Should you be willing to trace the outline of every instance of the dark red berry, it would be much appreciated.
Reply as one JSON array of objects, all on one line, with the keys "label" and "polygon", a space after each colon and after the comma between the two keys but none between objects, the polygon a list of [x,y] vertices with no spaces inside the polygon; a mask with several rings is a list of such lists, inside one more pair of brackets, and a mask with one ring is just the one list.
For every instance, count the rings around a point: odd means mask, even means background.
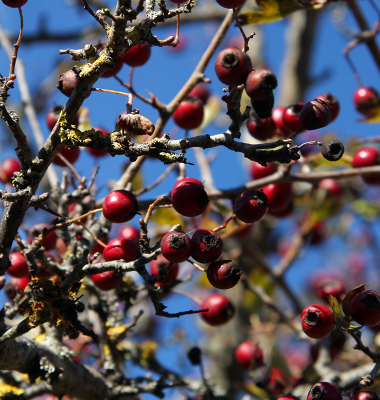
[{"label": "dark red berry", "polygon": [[300,123],[299,116],[301,111],[305,104],[303,103],[296,103],[289,106],[284,110],[283,117],[283,123],[284,125],[289,131],[294,132],[301,128],[302,126],[301,121]]},{"label": "dark red berry", "polygon": [[174,209],[180,214],[189,217],[194,217],[199,215],[203,213],[207,207],[209,200],[206,192],[202,186],[198,184],[193,182],[188,181],[182,183],[175,188],[175,190],[172,190],[171,197],[172,204]]},{"label": "dark red berry", "polygon": [[121,57],[119,57],[116,61],[115,66],[112,68],[104,72],[101,76],[103,78],[107,78],[112,77],[118,74],[121,70],[123,66],[123,61]]},{"label": "dark red berry", "polygon": [[361,392],[358,392],[354,394],[351,398],[351,400],[380,400],[380,398],[377,394],[377,393],[370,391],[365,391]]},{"label": "dark red berry", "polygon": [[288,382],[286,376],[284,372],[278,368],[274,367],[270,367],[270,373],[269,380],[267,384],[268,389],[275,395],[277,396],[281,394],[284,390],[287,385],[288,387]]},{"label": "dark red berry", "polygon": [[103,252],[103,256],[106,262],[110,261],[119,260],[123,260],[127,262],[133,261],[137,259],[139,255],[139,248],[137,244],[133,241],[128,239],[121,238],[117,238],[110,241],[104,249]]},{"label": "dark red berry", "polygon": [[194,129],[198,128],[201,124],[203,120],[204,111],[204,107],[202,101],[195,97],[188,97],[187,99],[182,101],[175,110],[173,114],[173,119],[176,124],[180,127],[184,129]]},{"label": "dark red berry", "polygon": [[129,49],[121,58],[123,62],[132,67],[136,67],[144,65],[149,59],[151,54],[151,48],[149,43],[145,41],[141,41],[136,45]]},{"label": "dark red berry", "polygon": [[351,302],[350,307],[351,315],[353,320],[364,326],[374,326],[380,323],[380,294],[376,292],[371,290],[367,290],[356,295]]},{"label": "dark red berry", "polygon": [[0,164],[0,181],[4,183],[11,183],[12,180],[15,173],[20,171],[21,169],[21,165],[18,159],[12,158],[10,157],[6,159]]},{"label": "dark red berry", "polygon": [[328,301],[328,297],[329,295],[333,296],[338,299],[340,299],[344,296],[345,292],[345,287],[341,279],[331,276],[327,276],[323,277],[318,277],[312,284],[313,287],[317,296],[322,300]]},{"label": "dark red berry", "polygon": [[343,398],[341,393],[337,386],[329,382],[320,382],[313,385],[310,390],[307,397],[307,400],[342,400]]},{"label": "dark red berry", "polygon": [[247,54],[243,52],[239,49],[234,47],[228,47],[220,52],[217,57],[215,63],[215,70],[216,74],[221,82],[227,85],[236,86],[244,83],[248,75],[252,70],[251,60]]},{"label": "dark red berry", "polygon": [[302,323],[302,328],[305,334],[310,337],[316,339],[320,339],[328,335],[335,327],[335,322],[334,318],[333,313],[329,307],[325,305],[314,304],[307,307],[303,310],[301,315]]},{"label": "dark red berry", "polygon": [[211,285],[218,289],[228,289],[233,287],[239,282],[242,272],[238,265],[234,262],[230,260],[224,260],[220,261],[215,261],[210,264],[207,269],[207,277]]},{"label": "dark red berry", "polygon": [[[43,229],[49,229],[50,225],[42,223],[38,223],[31,228],[29,232],[30,235],[28,239],[29,243],[33,243],[31,242],[42,233]],[[58,238],[55,231],[52,231],[47,235],[42,244],[44,248],[48,251],[54,249]]]},{"label": "dark red berry", "polygon": [[138,204],[136,198],[133,193],[127,190],[114,190],[107,195],[104,201],[103,206],[103,214],[106,219],[114,223],[122,223],[126,222],[130,220],[138,213],[139,209]]},{"label": "dark red berry", "polygon": [[320,99],[315,99],[307,102],[301,110],[299,114],[299,121],[301,125],[304,129],[313,130],[322,128],[326,126],[330,123],[331,119],[331,112],[329,107],[327,103]]},{"label": "dark red berry", "polygon": [[134,241],[137,243],[139,242],[140,235],[140,231],[134,227],[129,225],[127,225],[120,228],[119,233],[120,237]]},{"label": "dark red berry", "polygon": [[358,111],[364,115],[369,116],[373,115],[376,107],[380,105],[380,98],[378,92],[374,88],[367,86],[363,86],[356,90],[353,97],[353,101],[356,109]]},{"label": "dark red berry", "polygon": [[183,232],[179,231],[170,231],[164,235],[161,241],[161,248],[162,254],[165,258],[171,262],[176,262],[180,263],[186,260],[191,256],[192,248],[192,244],[191,240],[187,234]]},{"label": "dark red berry", "polygon": [[203,104],[206,104],[210,94],[209,91],[208,86],[202,82],[200,82],[196,84],[190,92],[189,95],[197,98],[201,100]]},{"label": "dark red berry", "polygon": [[11,277],[5,285],[5,293],[8,298],[13,299],[14,299],[18,292],[19,291],[23,292],[30,281],[30,277],[29,276],[21,278],[17,278]]},{"label": "dark red berry", "polygon": [[[187,1],[188,0],[169,0],[172,2],[177,4],[181,4]],[[174,47],[170,47],[170,49],[175,49]]]},{"label": "dark red berry", "polygon": [[271,117],[263,119],[252,116],[247,120],[247,126],[248,130],[252,137],[258,140],[263,141],[270,139],[275,135],[276,131],[276,125]]},{"label": "dark red berry", "polygon": [[323,222],[324,221],[318,221],[313,224],[313,225],[310,232],[310,243],[314,245],[318,244],[322,242],[325,236],[325,226]]},{"label": "dark red berry", "polygon": [[238,219],[246,223],[252,223],[257,221],[261,219],[264,215],[267,210],[268,206],[268,200],[266,195],[261,191],[252,189],[244,192],[235,200],[234,205],[234,212]]},{"label": "dark red berry", "polygon": [[259,366],[263,365],[263,354],[261,348],[255,343],[251,341],[245,341],[239,345],[235,351],[235,357],[237,361],[244,369],[249,370]]},{"label": "dark red berry", "polygon": [[337,199],[341,198],[341,197],[343,193],[343,189],[340,183],[335,179],[329,178],[327,178],[320,181],[318,186],[326,191],[328,195]]},{"label": "dark red berry", "polygon": [[102,290],[106,291],[114,289],[119,286],[122,282],[122,276],[121,274],[114,271],[108,271],[101,273],[92,275],[91,277],[95,285]]},{"label": "dark red berry", "polygon": [[179,270],[179,263],[172,263],[167,260],[163,255],[158,255],[157,260],[153,260],[150,265],[150,271],[152,275],[158,275],[162,277],[162,279],[154,284],[157,286],[164,286],[169,284],[173,282],[176,278],[178,274]]},{"label": "dark red berry", "polygon": [[[100,150],[96,150],[91,148],[86,148],[86,149],[92,156],[97,157],[102,157],[107,155],[108,153],[104,151]],[[102,132],[103,136],[105,136],[110,133],[106,130],[102,128],[96,127],[92,128],[96,131],[98,131]]]},{"label": "dark red berry", "polygon": [[28,0],[2,0],[3,3],[8,6],[12,8],[17,8],[21,7],[26,4]]},{"label": "dark red berry", "polygon": [[[52,130],[57,122],[61,112],[64,109],[64,105],[58,105],[56,106],[51,108],[48,112],[46,118],[46,123],[49,130]],[[79,118],[77,114],[71,123],[77,127],[79,123]]]},{"label": "dark red berry", "polygon": [[268,209],[267,213],[277,218],[285,218],[293,214],[294,210],[294,204],[292,200],[291,200],[286,207],[280,210],[274,211],[275,210],[270,210]]},{"label": "dark red berry", "polygon": [[[59,155],[60,154],[67,159],[66,160],[72,164],[76,162],[79,157],[80,153],[80,148],[78,147],[73,150],[70,150],[68,146],[64,145],[59,151]],[[67,165],[63,159],[58,155],[56,155],[52,161],[52,163],[59,166],[66,167]]]},{"label": "dark red berry", "polygon": [[265,100],[258,100],[252,99],[251,102],[253,109],[258,117],[264,119],[271,117],[274,103],[274,97],[273,92],[272,94],[268,96]]},{"label": "dark red berry", "polygon": [[181,180],[177,181],[175,185],[173,186],[172,191],[173,192],[180,186],[185,183],[189,183],[190,182],[195,183],[199,185],[203,188],[204,187],[202,183],[198,180],[194,178],[188,177],[187,178],[179,179]]},{"label": "dark red berry", "polygon": [[293,132],[286,127],[283,122],[283,115],[286,109],[286,107],[279,106],[274,108],[272,112],[272,116],[271,116],[277,128],[283,135],[287,137],[288,136]]},{"label": "dark red berry", "polygon": [[[352,162],[352,166],[355,168],[367,167],[371,166],[380,165],[380,156],[378,150],[374,148],[365,147],[358,150],[353,156]],[[380,184],[380,173],[370,173],[372,174],[362,176],[363,181],[369,184]]]},{"label": "dark red berry", "polygon": [[191,239],[192,243],[192,251],[191,256],[197,261],[201,263],[209,263],[218,259],[223,251],[223,244],[222,240],[219,235],[215,232],[211,230],[205,229],[197,229],[194,233]]},{"label": "dark red berry", "polygon": [[284,210],[288,206],[291,201],[292,197],[292,184],[285,182],[283,183],[277,183],[268,185],[263,188],[263,191],[267,197],[268,201],[268,210],[273,212]]},{"label": "dark red berry", "polygon": [[241,6],[245,3],[245,0],[216,0],[218,4],[224,8],[228,9],[237,8]]},{"label": "dark red berry", "polygon": [[300,398],[289,394],[282,396],[276,400],[300,400]]},{"label": "dark red berry", "polygon": [[200,308],[210,310],[207,312],[202,312],[201,315],[204,321],[210,325],[214,326],[223,324],[227,322],[234,316],[235,312],[235,307],[227,297],[221,294],[213,293],[206,298],[203,302]]},{"label": "dark red berry", "polygon": [[268,70],[264,69],[257,70],[252,70],[247,77],[245,84],[245,88],[247,93],[250,98],[254,100],[263,101],[270,97],[273,91],[277,86],[277,79],[274,73]]},{"label": "dark red berry", "polygon": [[7,269],[8,274],[14,277],[19,278],[25,277],[25,276],[29,275],[29,271],[28,266],[26,260],[24,256],[21,252],[14,252],[9,255],[9,259],[11,263],[11,266]]},{"label": "dark red berry", "polygon": [[273,163],[267,163],[267,166],[263,166],[260,164],[256,162],[252,162],[250,170],[252,178],[255,179],[260,179],[268,176],[271,175],[277,171],[277,165]]},{"label": "dark red berry", "polygon": [[338,115],[340,110],[340,106],[339,102],[335,96],[331,94],[327,93],[325,93],[316,97],[316,99],[320,99],[327,103],[329,107],[331,114],[331,121],[329,122],[333,122],[336,119]]},{"label": "dark red berry", "polygon": [[76,73],[72,70],[70,70],[60,75],[58,80],[57,87],[65,96],[70,97],[73,92],[75,87],[77,83],[77,77]]}]

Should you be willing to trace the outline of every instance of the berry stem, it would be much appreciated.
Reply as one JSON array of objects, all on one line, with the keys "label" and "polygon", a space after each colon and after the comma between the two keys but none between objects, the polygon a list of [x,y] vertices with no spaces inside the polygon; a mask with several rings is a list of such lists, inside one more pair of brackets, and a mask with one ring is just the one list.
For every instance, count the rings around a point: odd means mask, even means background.
[{"label": "berry stem", "polygon": [[183,290],[176,288],[177,289],[172,289],[171,292],[174,293],[180,294],[185,296],[189,298],[199,305],[203,304],[202,303],[202,300],[198,297],[193,294]]},{"label": "berry stem", "polygon": [[[161,196],[152,203],[149,207],[144,219],[144,223],[147,224],[148,224],[150,218],[153,211],[153,210],[161,200],[167,199],[167,197],[165,196]],[[159,206],[159,208],[168,208],[172,207],[171,203],[170,205]]]},{"label": "berry stem", "polygon": [[189,259],[185,260],[187,261],[191,264],[198,269],[203,272],[206,272],[206,270],[202,267],[193,261]]},{"label": "berry stem", "polygon": [[369,357],[375,362],[378,362],[380,359],[380,355],[371,351],[368,347],[364,345],[361,339],[361,336],[354,332],[349,332],[349,334],[353,337],[357,344],[353,347],[355,348],[353,349],[360,350]]},{"label": "berry stem", "polygon": [[246,36],[242,27],[239,21],[237,15],[236,10],[237,9],[233,8],[233,14],[238,27],[243,37],[244,41],[244,46],[242,50],[245,54],[249,49],[248,44],[250,38],[251,38],[256,34],[254,33],[248,37]]},{"label": "berry stem", "polygon": [[18,51],[22,37],[23,31],[23,16],[21,7],[19,7],[18,10],[19,10],[20,20],[20,31],[19,36],[17,41],[14,45],[14,52],[11,59],[11,62],[9,74],[9,79],[14,79],[14,71],[17,58]]},{"label": "berry stem", "polygon": [[91,211],[76,218],[70,220],[65,223],[54,225],[60,227],[65,225],[77,222],[84,218],[85,218],[90,215],[98,212],[102,212],[103,210],[103,208],[99,208]]},{"label": "berry stem", "polygon": [[117,94],[125,96],[127,96],[129,99],[128,103],[126,105],[128,113],[129,113],[132,111],[133,99],[133,95],[131,94],[125,93],[123,92],[106,89],[96,88],[92,88],[91,91],[105,92]]},{"label": "berry stem", "polygon": [[218,227],[213,230],[214,232],[218,232],[223,229],[225,229],[228,223],[232,220],[236,218],[236,214],[234,214],[226,220],[223,225],[222,225]]},{"label": "berry stem", "polygon": [[348,51],[348,46],[344,49],[343,53],[347,62],[353,73],[359,87],[363,87],[363,83],[361,79],[358,71],[350,57]]},{"label": "berry stem", "polygon": [[86,230],[98,244],[105,248],[107,245],[105,244],[96,237],[81,221],[78,221],[78,224],[82,226],[82,228]]}]

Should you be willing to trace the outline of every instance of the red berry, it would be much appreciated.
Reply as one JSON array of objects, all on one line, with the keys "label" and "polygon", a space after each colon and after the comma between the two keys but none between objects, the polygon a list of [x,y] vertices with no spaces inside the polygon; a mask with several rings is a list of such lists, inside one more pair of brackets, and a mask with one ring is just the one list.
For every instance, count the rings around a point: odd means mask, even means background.
[{"label": "red berry", "polygon": [[165,258],[171,262],[176,262],[180,263],[186,260],[191,256],[192,248],[192,243],[189,237],[186,233],[179,231],[170,231],[164,235],[161,241],[161,248],[162,254]]},{"label": "red berry", "polygon": [[332,197],[337,199],[341,198],[341,197],[343,193],[343,189],[341,185],[336,179],[327,178],[320,181],[318,186],[321,188],[325,189],[328,195]]},{"label": "red berry", "polygon": [[12,158],[11,157],[6,159],[0,164],[0,181],[4,183],[11,183],[13,177],[15,173],[21,170],[21,165],[18,159]]},{"label": "red berry", "polygon": [[136,228],[132,226],[127,225],[120,228],[119,233],[120,237],[134,241],[137,243],[139,242],[140,235],[140,231],[136,229]]},{"label": "red berry", "polygon": [[173,119],[176,124],[181,128],[186,129],[196,129],[201,125],[203,120],[204,110],[203,104],[201,100],[195,97],[189,97],[180,103],[176,109],[173,114]]},{"label": "red berry", "polygon": [[[91,148],[86,148],[86,149],[89,153],[95,157],[102,157],[107,155],[108,153],[104,151],[100,150],[96,150]],[[110,132],[102,128],[96,127],[92,128],[96,131],[98,131],[102,132],[103,136],[106,136]],[[104,75],[103,76],[104,78]]]},{"label": "red berry", "polygon": [[116,61],[115,66],[109,70],[105,71],[101,76],[103,78],[107,78],[112,77],[118,74],[122,68],[124,63],[123,62],[122,57],[119,57]]},{"label": "red berry", "polygon": [[227,85],[236,86],[244,83],[248,75],[252,70],[251,60],[247,54],[243,52],[239,49],[234,47],[228,47],[220,52],[217,57],[215,63],[215,70],[216,74],[221,82]]},{"label": "red berry", "polygon": [[[105,247],[101,245],[97,242],[96,243],[92,249],[91,248],[90,257],[91,257],[96,253],[103,254]],[[99,240],[105,244],[109,243],[108,242],[108,238],[107,236],[100,239]]]},{"label": "red berry", "polygon": [[235,351],[235,357],[238,363],[246,370],[250,370],[256,367],[263,365],[263,354],[261,348],[255,343],[251,341],[245,341],[239,345]]},{"label": "red berry", "polygon": [[340,106],[339,102],[335,96],[331,94],[327,93],[325,93],[316,97],[316,99],[320,99],[327,103],[329,107],[331,114],[331,121],[329,122],[333,122],[336,119],[338,115],[340,110]]},{"label": "red berry", "polygon": [[151,48],[149,43],[145,41],[141,41],[141,42],[129,49],[121,58],[123,62],[132,67],[136,67],[144,65],[149,59],[151,54]]},{"label": "red berry", "polygon": [[270,367],[270,374],[269,381],[267,385],[269,390],[275,395],[277,396],[281,394],[284,390],[287,385],[288,387],[288,384],[285,373],[281,370],[275,367]]},{"label": "red berry", "polygon": [[189,217],[194,217],[199,215],[203,213],[207,207],[209,200],[206,192],[202,186],[194,182],[186,181],[176,186],[174,190],[172,190],[171,195],[171,199],[174,209],[180,214]]},{"label": "red berry", "polygon": [[312,284],[317,296],[322,300],[328,301],[328,297],[329,295],[333,296],[338,299],[342,298],[345,293],[345,288],[343,282],[338,278],[331,276],[321,277],[316,279]]},{"label": "red berry", "polygon": [[277,171],[277,165],[273,163],[267,163],[267,166],[263,166],[260,164],[256,162],[252,162],[250,170],[252,178],[255,179],[260,179],[268,176],[271,175]]},{"label": "red berry", "polygon": [[299,114],[299,121],[301,125],[304,129],[313,130],[322,128],[326,126],[330,123],[331,119],[331,112],[329,107],[327,103],[320,99],[315,99],[307,102],[301,110]]},{"label": "red berry", "polygon": [[127,190],[114,190],[107,195],[104,201],[103,206],[103,214],[106,219],[114,223],[122,223],[126,222],[130,220],[137,214],[139,210],[138,205],[136,198],[133,193]]},{"label": "red berry", "polygon": [[185,183],[189,183],[190,182],[195,183],[199,185],[203,188],[203,184],[198,180],[197,179],[188,177],[189,178],[184,178],[176,182],[177,183],[173,186],[172,191],[173,192],[180,186]]},{"label": "red berry", "polygon": [[235,307],[227,297],[223,295],[217,293],[213,293],[206,298],[201,305],[201,309],[208,309],[208,312],[202,312],[201,315],[205,322],[212,326],[220,325],[225,323],[229,321],[233,317],[235,313]]},{"label": "red berry", "polygon": [[245,0],[216,0],[218,4],[224,8],[228,9],[237,8],[241,6],[245,3]]},{"label": "red berry", "polygon": [[238,219],[246,223],[252,223],[257,221],[261,219],[264,215],[267,210],[268,206],[268,200],[266,196],[262,191],[252,189],[244,192],[235,200],[234,205],[234,212]]},{"label": "red berry", "polygon": [[274,103],[274,97],[273,92],[272,94],[268,96],[265,100],[259,100],[251,99],[251,101],[252,107],[258,117],[263,119],[271,117]]},{"label": "red berry", "polygon": [[[378,151],[374,148],[365,147],[360,149],[353,155],[352,164],[353,168],[358,168],[371,166],[380,165],[380,156]],[[363,181],[368,184],[380,184],[380,173],[373,173],[371,174],[362,176]]]},{"label": "red berry", "polygon": [[[64,105],[58,105],[56,106],[51,108],[48,112],[46,118],[46,123],[49,130],[52,130],[57,122],[61,112],[64,108]],[[79,118],[77,114],[71,123],[77,127],[79,124]]]},{"label": "red berry", "polygon": [[324,221],[318,221],[316,222],[315,222],[311,229],[310,234],[311,238],[310,239],[310,243],[314,245],[322,242],[325,236],[325,226],[323,222]]},{"label": "red berry", "polygon": [[222,240],[219,235],[215,232],[211,230],[205,229],[197,229],[191,238],[192,244],[192,251],[191,256],[197,261],[201,263],[209,263],[218,259],[223,251],[223,244]]},{"label": "red berry", "polygon": [[358,392],[354,394],[351,398],[351,400],[380,400],[380,398],[375,392],[369,391],[364,391],[362,392]]},{"label": "red berry", "polygon": [[233,287],[239,282],[242,272],[238,265],[234,262],[230,260],[224,260],[220,261],[215,261],[210,264],[207,269],[207,277],[211,285],[218,289],[228,289]]},{"label": "red berry", "polygon": [[77,77],[76,73],[72,70],[70,70],[60,75],[58,80],[57,87],[65,96],[70,97],[73,92],[75,87],[77,83]]},{"label": "red berry", "polygon": [[[66,158],[68,162],[72,164],[76,162],[79,157],[80,153],[80,148],[78,147],[73,150],[69,150],[68,146],[64,145],[59,151],[59,155],[60,154]],[[63,159],[57,155],[56,155],[52,161],[53,164],[65,167],[67,166]]]},{"label": "red berry", "polygon": [[12,8],[17,8],[21,7],[26,4],[28,0],[2,0],[3,3],[8,6]]},{"label": "red berry", "polygon": [[272,114],[272,118],[274,122],[277,127],[285,136],[288,136],[293,132],[285,126],[283,120],[283,116],[286,109],[286,107],[278,106],[273,109]]},{"label": "red berry", "polygon": [[11,277],[13,278],[9,279],[5,286],[5,293],[8,298],[13,299],[14,299],[18,291],[19,291],[23,292],[30,281],[30,277],[28,276],[26,277],[21,278],[17,278]]},{"label": "red berry", "polygon": [[[42,244],[44,248],[48,251],[54,249],[58,238],[56,233],[57,232],[53,231],[47,235]],[[30,235],[28,239],[29,243],[32,243],[33,239],[34,239],[39,236],[44,228],[49,229],[50,225],[42,223],[39,223],[35,225],[29,231]]]},{"label": "red berry", "polygon": [[24,256],[21,252],[14,252],[9,255],[9,259],[11,263],[11,266],[7,269],[8,274],[14,277],[19,278],[25,277],[25,276],[29,275],[29,271],[28,266],[26,260]]},{"label": "red berry", "polygon": [[268,70],[264,69],[260,69],[258,70],[252,70],[247,77],[245,84],[245,88],[247,93],[250,98],[256,100],[260,101],[264,101],[271,96],[273,91],[277,86],[277,79],[274,73]]},{"label": "red berry", "polygon": [[351,302],[350,307],[351,315],[353,320],[364,326],[373,326],[377,325],[380,321],[380,294],[376,292],[371,290],[367,290],[356,295]]},{"label": "red berry", "polygon": [[374,113],[374,108],[380,105],[380,98],[378,92],[374,88],[367,86],[363,86],[356,90],[353,97],[353,100],[356,110],[363,114],[363,115],[370,116]]},{"label": "red berry", "polygon": [[300,398],[289,394],[287,395],[281,396],[281,397],[276,400],[300,400]]},{"label": "red berry", "polygon": [[247,120],[247,126],[248,130],[252,137],[258,140],[263,141],[270,139],[275,135],[276,131],[276,125],[271,117],[263,119],[252,116]]},{"label": "red berry", "polygon": [[263,191],[267,197],[268,201],[268,211],[272,212],[281,211],[287,207],[291,201],[292,197],[292,184],[285,182],[283,183],[277,183],[268,185],[263,188]]},{"label": "red berry", "polygon": [[293,201],[290,201],[287,206],[283,209],[277,211],[271,210],[268,209],[267,213],[277,218],[284,218],[289,216],[293,214],[294,209],[294,205]]},{"label": "red berry", "polygon": [[342,400],[343,398],[341,393],[337,386],[331,383],[327,382],[320,382],[313,385],[310,390],[307,397],[307,400]]},{"label": "red berry", "polygon": [[197,98],[201,100],[203,104],[206,104],[210,94],[209,91],[208,86],[205,84],[201,82],[198,82],[189,93],[189,96],[192,96]]},{"label": "red berry", "polygon": [[139,255],[139,248],[137,244],[133,241],[128,239],[121,238],[117,238],[110,241],[104,249],[103,254],[105,261],[123,260],[127,262],[133,261],[137,259]]},{"label": "red berry", "polygon": [[119,286],[122,282],[122,276],[118,273],[114,271],[108,271],[101,273],[92,275],[91,277],[95,285],[102,290],[106,290],[105,291],[114,289]]},{"label": "red berry", "polygon": [[303,103],[297,103],[289,106],[284,110],[283,117],[283,123],[284,125],[289,131],[294,132],[301,128],[302,126],[301,121],[300,123],[299,116],[301,111],[305,104]]},{"label": "red berry", "polygon": [[150,271],[152,275],[166,276],[158,282],[155,283],[156,286],[164,286],[169,284],[173,282],[176,278],[178,274],[179,270],[179,263],[172,263],[167,260],[163,255],[158,255],[157,260],[153,260],[150,265]]},{"label": "red berry", "polygon": [[333,313],[329,307],[324,305],[315,304],[307,307],[303,310],[301,315],[302,323],[302,328],[305,334],[310,337],[316,339],[320,339],[328,335],[335,327],[335,322],[334,318]]}]

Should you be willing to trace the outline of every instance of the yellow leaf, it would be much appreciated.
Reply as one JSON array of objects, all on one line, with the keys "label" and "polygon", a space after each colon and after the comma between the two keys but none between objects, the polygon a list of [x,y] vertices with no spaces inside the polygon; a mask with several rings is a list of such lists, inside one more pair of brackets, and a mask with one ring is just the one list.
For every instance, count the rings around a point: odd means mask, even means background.
[{"label": "yellow leaf", "polygon": [[333,311],[335,322],[338,328],[344,331],[352,332],[356,332],[362,328],[362,326],[359,326],[352,324],[344,317],[339,304],[337,300],[334,296],[329,295],[328,300]]},{"label": "yellow leaf", "polygon": [[143,187],[144,183],[143,175],[140,169],[135,175],[132,181],[132,191],[137,191]]},{"label": "yellow leaf", "polygon": [[37,342],[42,342],[44,341],[46,337],[46,333],[41,333],[43,334],[37,334],[34,339]]},{"label": "yellow leaf", "polygon": [[126,325],[121,325],[123,326],[113,327],[109,328],[107,331],[108,335],[113,336],[118,336],[122,334],[126,331]]},{"label": "yellow leaf", "polygon": [[24,390],[14,386],[6,384],[2,381],[0,381],[0,393],[1,399],[3,395],[9,394],[11,393],[16,396],[22,396],[24,392]]},{"label": "yellow leaf", "polygon": [[252,23],[261,24],[268,23],[277,21],[282,19],[295,11],[301,10],[312,9],[317,9],[323,7],[323,4],[317,4],[312,6],[306,7],[302,7],[293,0],[257,0],[258,4],[262,11],[251,10],[244,12],[239,15],[239,19],[242,24],[254,24]]},{"label": "yellow leaf", "polygon": [[220,100],[218,96],[212,96],[208,99],[207,103],[204,108],[204,117],[202,123],[202,124],[199,128],[199,130],[204,130],[208,125],[214,121],[216,117],[220,110],[221,106]]},{"label": "yellow leaf", "polygon": [[152,215],[150,219],[152,221],[159,225],[170,225],[170,226],[174,225],[179,224],[183,226],[183,222],[181,218],[177,212],[172,208],[159,208],[155,210],[154,210]]},{"label": "yellow leaf", "polygon": [[92,128],[91,122],[89,116],[89,110],[87,107],[83,107],[79,110],[78,114],[79,118],[79,122],[78,129],[82,131],[89,130]]},{"label": "yellow leaf", "polygon": [[370,110],[369,110],[367,115],[366,118],[358,118],[357,120],[361,122],[370,123],[379,123],[380,121],[380,105],[372,107]]}]

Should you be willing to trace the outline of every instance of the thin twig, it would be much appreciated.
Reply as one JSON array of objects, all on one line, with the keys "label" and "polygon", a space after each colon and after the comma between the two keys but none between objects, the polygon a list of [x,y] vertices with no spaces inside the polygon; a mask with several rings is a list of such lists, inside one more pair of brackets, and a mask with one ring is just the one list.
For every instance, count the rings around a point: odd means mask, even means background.
[{"label": "thin twig", "polygon": [[11,59],[11,62],[9,74],[9,78],[12,79],[13,74],[14,76],[14,71],[17,58],[18,51],[22,37],[23,31],[23,18],[22,9],[23,8],[19,7],[20,23],[20,31],[19,36],[17,41],[14,45],[14,51],[13,55]]}]

